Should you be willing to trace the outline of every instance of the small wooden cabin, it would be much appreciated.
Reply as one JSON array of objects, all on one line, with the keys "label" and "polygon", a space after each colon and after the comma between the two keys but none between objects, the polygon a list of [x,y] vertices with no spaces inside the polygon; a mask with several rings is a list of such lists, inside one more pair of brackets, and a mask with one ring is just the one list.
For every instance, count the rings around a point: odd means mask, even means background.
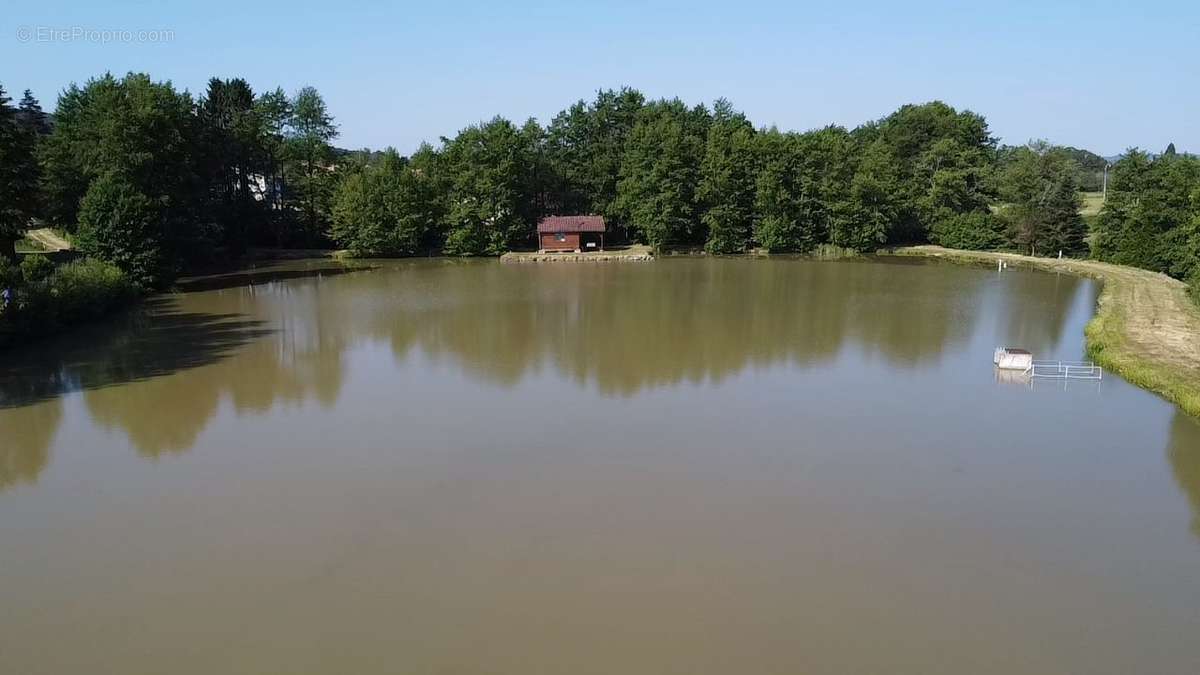
[{"label": "small wooden cabin", "polygon": [[542,219],[538,224],[539,252],[575,252],[602,251],[604,247],[604,235],[606,227],[603,217],[598,215],[571,215],[567,216],[549,216]]}]

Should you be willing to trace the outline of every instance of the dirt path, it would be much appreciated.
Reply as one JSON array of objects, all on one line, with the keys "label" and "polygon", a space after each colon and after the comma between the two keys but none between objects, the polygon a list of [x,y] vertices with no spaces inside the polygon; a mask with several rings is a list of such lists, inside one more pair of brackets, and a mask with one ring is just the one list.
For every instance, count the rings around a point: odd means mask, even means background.
[{"label": "dirt path", "polygon": [[1099,363],[1138,385],[1162,395],[1195,416],[1200,416],[1200,310],[1187,294],[1185,284],[1161,274],[1133,268],[1092,261],[1047,259],[1011,254],[951,250],[932,245],[896,249],[895,254],[933,257],[956,261],[995,265],[997,260],[1007,260],[1010,265],[1034,267],[1077,274],[1098,279],[1104,282],[1096,315],[1086,329],[1089,354]]},{"label": "dirt path", "polygon": [[56,251],[69,250],[72,248],[71,243],[58,235],[48,228],[41,228],[27,231],[26,236],[42,245],[48,251],[52,252]]}]

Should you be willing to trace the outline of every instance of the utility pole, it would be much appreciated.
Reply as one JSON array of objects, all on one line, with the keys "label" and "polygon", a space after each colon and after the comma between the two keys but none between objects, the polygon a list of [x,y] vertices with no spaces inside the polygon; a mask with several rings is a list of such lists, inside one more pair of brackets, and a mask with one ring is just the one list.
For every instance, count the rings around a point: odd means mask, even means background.
[{"label": "utility pole", "polygon": [[1104,169],[1102,191],[1102,198],[1106,199],[1107,187],[1107,183],[1108,169],[1110,168],[1111,164],[1106,161],[1106,164]]}]

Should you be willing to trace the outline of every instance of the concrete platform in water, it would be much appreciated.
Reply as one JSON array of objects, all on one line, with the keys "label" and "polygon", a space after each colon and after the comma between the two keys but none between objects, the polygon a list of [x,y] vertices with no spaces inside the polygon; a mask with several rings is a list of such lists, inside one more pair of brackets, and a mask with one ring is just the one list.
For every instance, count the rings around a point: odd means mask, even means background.
[{"label": "concrete platform in water", "polygon": [[501,263],[540,262],[627,262],[649,261],[655,259],[649,247],[640,245],[634,245],[629,247],[600,251],[578,252],[511,252],[503,254],[500,258]]},{"label": "concrete platform in water", "polygon": [[997,348],[994,353],[994,363],[997,368],[1005,370],[1028,371],[1032,369],[1033,363],[1033,357],[1032,353],[1024,349],[1012,348]]}]

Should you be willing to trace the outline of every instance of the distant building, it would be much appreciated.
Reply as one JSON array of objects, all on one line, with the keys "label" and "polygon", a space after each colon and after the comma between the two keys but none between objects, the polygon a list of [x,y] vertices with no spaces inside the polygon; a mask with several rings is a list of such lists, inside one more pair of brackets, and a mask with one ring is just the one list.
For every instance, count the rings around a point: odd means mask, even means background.
[{"label": "distant building", "polygon": [[605,222],[602,216],[594,215],[569,215],[567,216],[549,216],[542,219],[538,224],[539,248],[540,252],[584,252],[592,250],[603,250],[605,227]]}]

